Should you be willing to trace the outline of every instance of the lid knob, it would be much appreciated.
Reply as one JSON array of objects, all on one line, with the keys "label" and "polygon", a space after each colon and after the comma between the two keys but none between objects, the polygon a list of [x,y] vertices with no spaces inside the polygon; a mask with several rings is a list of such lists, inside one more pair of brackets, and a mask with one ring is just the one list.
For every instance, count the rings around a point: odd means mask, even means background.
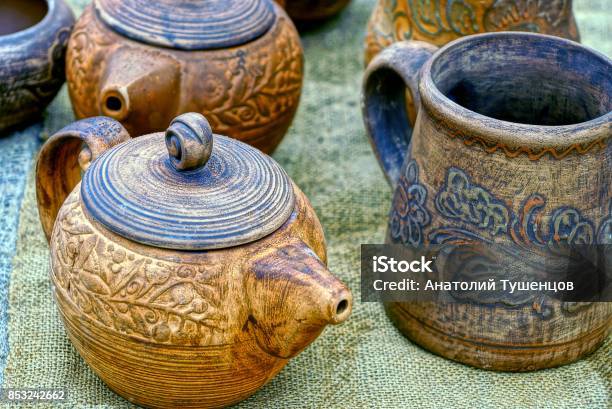
[{"label": "lid knob", "polygon": [[213,146],[213,133],[210,125],[206,118],[202,115],[197,113],[186,113],[175,118],[167,129],[165,139],[171,163],[177,170],[182,171],[192,170],[204,167],[210,157]]}]

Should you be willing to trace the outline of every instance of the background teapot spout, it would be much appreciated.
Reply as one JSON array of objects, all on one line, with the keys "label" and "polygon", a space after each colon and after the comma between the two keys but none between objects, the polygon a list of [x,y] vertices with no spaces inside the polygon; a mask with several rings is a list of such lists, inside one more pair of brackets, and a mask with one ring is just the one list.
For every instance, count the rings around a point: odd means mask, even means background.
[{"label": "background teapot spout", "polygon": [[129,132],[133,132],[137,129],[144,134],[163,130],[175,115],[178,109],[181,82],[180,67],[177,61],[163,53],[155,52],[145,52],[127,47],[120,47],[111,56],[102,78],[98,100],[100,113],[121,122]]},{"label": "background teapot spout", "polygon": [[247,323],[255,334],[261,348],[270,354],[282,358],[289,358],[298,354],[314,340],[328,324],[340,324],[350,316],[352,308],[352,295],[349,289],[329,272],[324,264],[306,244],[299,240],[294,240],[279,248],[274,248],[253,262],[247,286],[251,304],[251,312]]}]

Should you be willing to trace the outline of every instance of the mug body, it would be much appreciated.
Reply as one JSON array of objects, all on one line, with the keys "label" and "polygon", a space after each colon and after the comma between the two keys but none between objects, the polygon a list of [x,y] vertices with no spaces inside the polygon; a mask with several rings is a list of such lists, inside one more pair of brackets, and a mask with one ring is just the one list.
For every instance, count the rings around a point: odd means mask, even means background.
[{"label": "mug body", "polygon": [[[519,254],[581,244],[612,244],[612,62],[606,57],[570,41],[548,36],[524,33],[493,33],[462,38],[441,49],[424,65],[419,86],[420,107],[408,153],[397,183],[390,217],[387,242],[415,246],[470,242],[510,245]],[[387,313],[403,333],[428,349],[449,358],[487,369],[521,371],[556,366],[573,361],[597,348],[609,333],[612,317],[612,303],[575,303],[517,295],[504,305],[424,303],[387,304]],[[503,278],[520,281],[520,269]]]},{"label": "mug body", "polygon": [[32,119],[36,119],[53,99],[64,82],[64,62],[66,47],[74,21],[73,13],[63,0],[40,0],[24,2],[15,0],[1,2],[0,8],[0,77],[0,133]]},{"label": "mug body", "polygon": [[406,40],[418,40],[441,46],[459,37],[478,33],[502,31],[526,31],[554,35],[578,41],[579,36],[572,10],[572,0],[555,1],[505,0],[467,0],[461,1],[447,0],[424,1],[420,0],[378,0],[369,22],[366,43],[366,64],[383,49],[395,42]]}]

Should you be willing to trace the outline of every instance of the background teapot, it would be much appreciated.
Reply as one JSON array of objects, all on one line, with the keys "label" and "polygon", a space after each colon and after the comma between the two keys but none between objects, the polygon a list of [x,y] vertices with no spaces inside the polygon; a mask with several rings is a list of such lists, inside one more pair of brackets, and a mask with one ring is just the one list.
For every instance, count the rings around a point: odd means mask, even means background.
[{"label": "background teapot", "polygon": [[[520,257],[574,247],[612,245],[612,61],[607,57],[571,41],[539,34],[506,32],[482,34],[457,39],[436,52],[434,46],[421,41],[407,41],[394,44],[375,57],[365,74],[363,89],[363,113],[370,141],[395,193],[389,218],[387,242],[412,247],[467,243],[500,244],[511,248]],[[593,351],[607,338],[612,322],[612,303],[573,303],[517,292],[498,304],[481,301],[458,303],[387,303],[387,314],[403,333],[422,346],[445,357],[487,369],[523,371],[556,366],[573,361]],[[414,94],[419,113],[413,129],[405,110],[405,86]],[[521,281],[522,269],[514,269],[497,278]],[[545,272],[550,269],[541,256],[533,267]]]},{"label": "background teapot", "polygon": [[375,55],[394,42],[406,40],[418,40],[441,46],[462,36],[485,32],[506,31],[527,31],[553,35],[579,41],[579,35],[572,11],[572,0],[560,0],[556,1],[540,0],[434,0],[430,1],[418,0],[378,0],[369,22],[366,43],[365,61],[367,65]]},{"label": "background teapot", "polygon": [[[69,337],[80,354],[109,387],[132,402],[149,407],[222,407],[247,398],[274,376],[293,357],[313,341],[328,324],[340,324],[351,314],[351,292],[327,270],[323,230],[308,200],[276,162],[255,149],[230,138],[212,134],[209,124],[200,114],[185,114],[175,119],[167,131],[131,140],[125,129],[113,119],[100,117],[77,121],[49,139],[42,148],[37,167],[37,194],[41,221],[51,248],[51,277],[55,297]],[[80,170],[87,168],[79,185]]]},{"label": "background teapot", "polygon": [[138,135],[161,130],[178,114],[193,111],[204,114],[217,132],[236,138],[269,153],[278,145],[292,122],[301,94],[303,74],[303,53],[298,33],[283,9],[271,0],[225,0],[178,2],[168,0],[153,2],[141,0],[94,0],[78,20],[68,46],[66,73],[73,107],[77,118],[104,115],[120,121],[129,132]]}]

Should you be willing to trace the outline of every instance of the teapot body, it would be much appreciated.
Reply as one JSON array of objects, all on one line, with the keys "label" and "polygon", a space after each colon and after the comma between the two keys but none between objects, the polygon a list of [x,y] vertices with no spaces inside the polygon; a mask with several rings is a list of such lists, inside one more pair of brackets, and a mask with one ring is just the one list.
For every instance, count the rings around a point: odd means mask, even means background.
[{"label": "teapot body", "polygon": [[[60,211],[51,238],[51,277],[56,301],[68,335],[79,353],[102,380],[118,394],[144,407],[224,407],[249,397],[281,370],[291,357],[305,346],[284,356],[272,354],[267,350],[266,340],[258,335],[256,327],[265,320],[251,309],[255,302],[250,296],[264,298],[270,294],[256,294],[248,260],[266,259],[265,252],[291,242],[303,242],[325,264],[326,258],[323,231],[314,212],[301,192],[297,196],[296,209],[290,220],[273,235],[255,243],[227,250],[181,253],[135,244],[105,230],[89,219],[81,202],[77,186]],[[275,300],[266,300],[267,306],[274,306]],[[282,312],[271,309],[270,314]]]},{"label": "teapot body", "polygon": [[579,35],[572,11],[572,0],[549,2],[543,1],[535,2],[528,0],[469,0],[465,1],[443,0],[430,1],[414,0],[378,0],[368,25],[365,56],[366,65],[382,50],[397,41],[411,40],[424,41],[439,46],[466,35],[486,32],[505,31],[527,31],[558,36],[578,41]]},{"label": "teapot body", "polygon": [[[576,246],[598,247],[612,244],[612,93],[611,62],[607,57],[560,38],[524,33],[493,33],[464,37],[435,52],[429,44],[421,42],[400,42],[386,49],[373,60],[364,78],[364,117],[374,149],[395,191],[389,217],[386,242],[416,248],[473,243],[510,248],[512,256],[506,264],[515,268],[493,270],[487,277],[502,286],[501,279],[519,283],[535,271],[546,277],[555,277],[548,255],[560,249]],[[568,302],[536,292],[516,292],[493,304],[482,298],[453,296],[457,302],[387,303],[388,316],[404,334],[433,352],[470,365],[494,370],[523,371],[552,367],[571,362],[595,350],[606,338],[612,323],[612,303],[600,302]],[[412,128],[404,106],[405,85],[416,96],[418,115]],[[477,281],[482,271],[471,274],[464,265],[459,273],[468,281]],[[532,264],[527,263],[529,256],[543,254]],[[581,61],[593,63],[587,73]],[[561,100],[568,104],[563,107],[556,104]]]},{"label": "teapot body", "polygon": [[106,25],[99,17],[92,6],[88,6],[78,21],[68,46],[66,70],[70,96],[76,116],[80,118],[105,115],[120,121],[131,134],[140,135],[162,130],[176,115],[192,111],[204,114],[216,131],[247,143],[267,153],[272,152],[281,141],[292,121],[300,100],[303,76],[303,54],[300,39],[293,24],[282,8],[274,4],[275,20],[270,29],[262,36],[238,46],[201,50],[183,50],[146,44],[121,35]]},{"label": "teapot body", "polygon": [[[105,116],[77,121],[50,138],[42,148],[37,165],[37,199],[43,228],[50,244],[50,277],[56,302],[70,340],[87,363],[110,388],[133,403],[153,408],[202,407],[226,407],[252,395],[321,334],[326,325],[342,323],[351,313],[351,291],[327,270],[324,232],[308,199],[271,159],[252,147],[216,134],[216,144],[208,123],[201,115],[189,113],[176,118],[166,132],[131,139],[121,124]],[[100,209],[137,208],[140,198],[148,206],[157,200],[171,207],[155,206],[137,209],[138,215],[118,218],[118,224],[100,216]],[[152,222],[164,233],[174,231],[174,241],[165,241],[133,223],[142,214],[153,214]],[[112,159],[123,152],[136,160],[131,172],[113,172]],[[128,203],[120,188],[131,176],[139,186],[154,180],[145,190],[127,188],[135,201]],[[262,222],[273,208],[287,208],[287,216],[276,218],[271,233]],[[267,199],[289,189],[280,202],[253,201],[255,208],[243,205],[261,193]],[[223,245],[210,241],[212,231],[220,232]],[[220,217],[206,217],[206,209],[221,209]],[[205,221],[189,231],[185,226],[197,223],[198,218]],[[179,218],[179,224],[167,225],[157,224],[161,219],[173,223]],[[232,168],[238,155],[239,172]],[[237,214],[238,218],[232,225],[226,222]],[[189,243],[176,241],[177,235],[187,239]],[[114,200],[104,196],[112,190]],[[166,183],[158,192],[154,186]],[[95,179],[103,173],[106,181]],[[228,210],[227,200],[235,205]],[[122,157],[120,163],[132,162]]]},{"label": "teapot body", "polygon": [[16,1],[7,2],[0,7],[0,58],[3,62],[0,68],[0,132],[4,131],[32,119],[36,119],[53,99],[65,81],[64,62],[68,40],[74,23],[74,15],[63,0],[39,0],[41,1],[24,3]]}]

